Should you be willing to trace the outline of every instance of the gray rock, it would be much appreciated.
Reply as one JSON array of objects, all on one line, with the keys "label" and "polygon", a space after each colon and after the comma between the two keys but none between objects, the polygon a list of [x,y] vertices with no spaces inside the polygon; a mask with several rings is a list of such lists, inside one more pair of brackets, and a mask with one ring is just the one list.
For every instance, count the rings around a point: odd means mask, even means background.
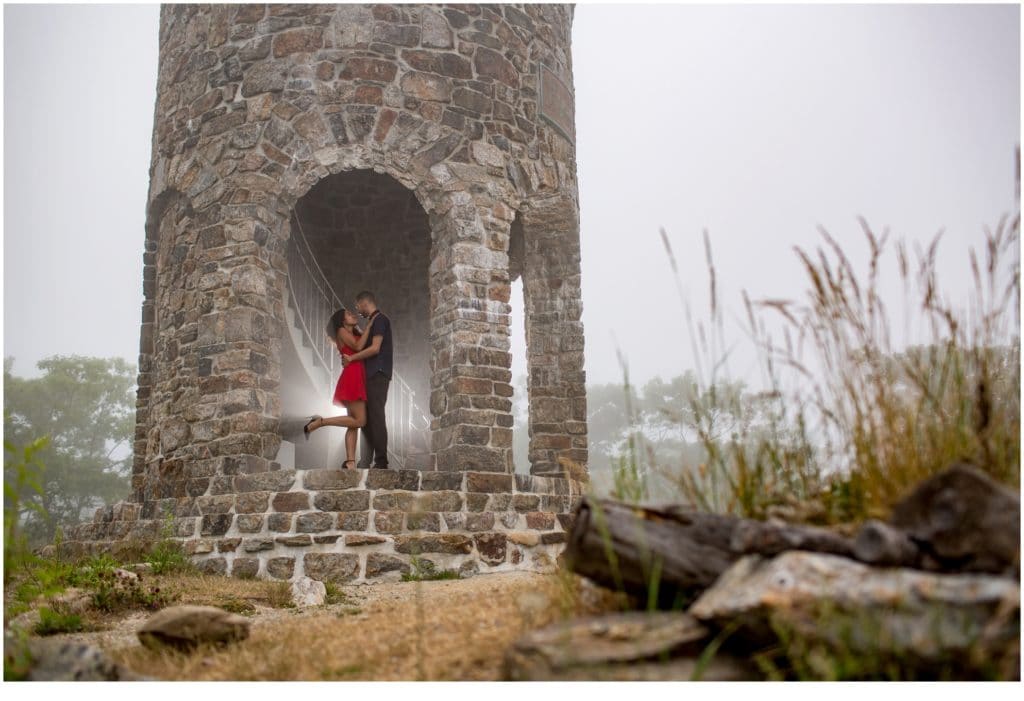
[{"label": "gray rock", "polygon": [[690,607],[689,614],[715,627],[738,623],[744,636],[763,643],[775,639],[781,627],[797,639],[865,660],[895,656],[908,662],[937,663],[985,651],[1004,651],[1019,638],[1019,583],[1003,577],[969,574],[935,574],[912,569],[876,568],[839,556],[793,551],[768,560],[755,556],[744,557],[731,567]]},{"label": "gray rock", "polygon": [[92,600],[92,595],[88,592],[78,588],[72,587],[51,598],[49,605],[55,609],[65,613],[78,614],[84,613],[90,607]]},{"label": "gray rock", "polygon": [[243,617],[215,607],[183,605],[165,608],[149,618],[138,631],[138,636],[143,645],[155,649],[167,646],[185,650],[189,650],[203,643],[229,643],[247,638],[250,630],[250,621]]},{"label": "gray rock", "polygon": [[120,568],[117,568],[112,571],[117,581],[124,585],[137,583],[139,580],[139,575],[135,572]]},{"label": "gray rock", "polygon": [[310,577],[319,581],[329,581],[339,583],[356,579],[359,574],[359,558],[357,554],[351,553],[305,553],[303,560],[305,573]]},{"label": "gray rock", "polygon": [[936,560],[937,569],[996,573],[1009,572],[1019,578],[1020,548],[1020,497],[971,464],[958,463],[919,484],[908,496],[894,506],[890,521],[891,525],[907,534],[916,543],[926,544],[926,552]]},{"label": "gray rock", "polygon": [[307,577],[302,577],[293,582],[291,586],[291,590],[292,600],[297,607],[319,606],[324,604],[326,597],[326,587],[324,583]]},{"label": "gray rock", "polygon": [[508,650],[505,660],[505,678],[509,680],[553,681],[561,680],[678,680],[703,679],[724,681],[756,678],[752,670],[738,661],[723,655],[716,655],[706,667],[698,663],[699,656],[711,640],[711,632],[692,617],[679,612],[628,612],[564,621],[526,634]]},{"label": "gray rock", "polygon": [[[95,646],[77,642],[45,638],[29,640],[28,649],[31,661],[27,677],[29,681],[133,681],[146,679],[123,667],[109,660],[101,650]],[[5,649],[10,644],[5,639]]]},{"label": "gray rock", "polygon": [[16,616],[6,623],[8,629],[20,629],[29,632],[33,631],[40,621],[40,615],[38,609],[31,609]]}]

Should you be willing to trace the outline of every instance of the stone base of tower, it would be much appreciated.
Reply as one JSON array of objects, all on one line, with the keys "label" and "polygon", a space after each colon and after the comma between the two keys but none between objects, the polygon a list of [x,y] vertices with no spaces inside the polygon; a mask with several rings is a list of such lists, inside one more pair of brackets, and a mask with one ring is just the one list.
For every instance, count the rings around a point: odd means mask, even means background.
[{"label": "stone base of tower", "polygon": [[[572,478],[473,472],[424,472],[413,470],[316,470],[275,470],[231,477],[231,493],[186,499],[164,499],[151,506],[123,502],[97,510],[94,521],[69,529],[62,547],[70,556],[115,551],[173,534],[201,571],[213,574],[292,580],[302,576],[340,583],[384,582],[416,569],[453,569],[463,573],[519,570],[552,571],[565,542],[584,485]],[[142,518],[143,514],[158,514],[161,518]]]}]

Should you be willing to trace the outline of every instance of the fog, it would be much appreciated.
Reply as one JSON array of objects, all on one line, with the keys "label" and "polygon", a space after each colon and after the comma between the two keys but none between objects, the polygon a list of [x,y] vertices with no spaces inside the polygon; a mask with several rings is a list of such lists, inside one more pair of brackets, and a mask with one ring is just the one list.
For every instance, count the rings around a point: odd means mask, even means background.
[{"label": "fog", "polygon": [[[587,373],[589,382],[615,382],[623,377],[615,349],[621,347],[635,381],[678,375],[694,365],[679,295],[657,231],[663,226],[679,261],[681,289],[697,315],[708,306],[707,275],[700,233],[709,232],[731,336],[743,340],[732,320],[741,313],[739,292],[778,298],[800,297],[805,286],[792,246],[818,246],[817,224],[823,225],[860,261],[865,252],[856,217],[862,214],[873,227],[922,242],[945,228],[939,268],[953,298],[967,289],[965,254],[1014,202],[1014,149],[1020,133],[1020,22],[1018,6],[634,6],[578,5],[573,29]],[[15,374],[34,375],[36,360],[58,353],[137,358],[144,220],[155,92],[159,6],[9,6],[4,7],[4,355],[16,357]],[[525,374],[520,286],[515,288],[513,377]],[[736,351],[737,373],[748,373],[753,357]],[[887,288],[896,299],[901,291],[888,270]]]}]

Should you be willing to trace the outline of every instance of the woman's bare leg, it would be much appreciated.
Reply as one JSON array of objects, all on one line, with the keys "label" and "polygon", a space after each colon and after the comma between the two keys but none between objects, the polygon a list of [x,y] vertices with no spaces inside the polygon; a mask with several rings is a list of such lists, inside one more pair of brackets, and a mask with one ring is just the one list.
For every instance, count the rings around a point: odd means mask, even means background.
[{"label": "woman's bare leg", "polygon": [[359,430],[365,423],[365,402],[361,401],[345,402],[346,409],[349,411],[349,418],[353,418],[357,425],[347,427],[345,439],[346,456],[345,467],[347,468],[349,462],[355,463],[355,454]]},{"label": "woman's bare leg", "polygon": [[346,428],[361,428],[365,423],[365,416],[362,423],[358,422],[354,416],[335,416],[318,419],[310,423],[309,427],[310,433],[324,426],[334,426]]},{"label": "woman's bare leg", "polygon": [[346,458],[346,467],[349,462],[355,462],[355,457],[356,447],[359,429],[351,427],[346,430],[345,440]]},{"label": "woman's bare leg", "polygon": [[363,428],[366,423],[366,402],[361,400],[346,403],[346,408],[349,412],[351,418],[355,419],[355,424],[352,428]]},{"label": "woman's bare leg", "polygon": [[[347,467],[349,462],[355,462],[355,456],[358,433],[358,427],[352,426],[347,428],[345,438],[346,459],[345,466]],[[357,419],[353,406],[356,402],[346,402],[345,405],[350,417]]]}]

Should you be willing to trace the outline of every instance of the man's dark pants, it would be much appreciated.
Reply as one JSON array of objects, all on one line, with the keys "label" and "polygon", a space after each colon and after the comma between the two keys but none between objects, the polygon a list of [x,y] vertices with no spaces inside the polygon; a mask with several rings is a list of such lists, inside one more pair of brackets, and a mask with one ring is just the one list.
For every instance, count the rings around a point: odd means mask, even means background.
[{"label": "man's dark pants", "polygon": [[385,410],[390,381],[381,371],[366,379],[367,393],[367,419],[366,424],[362,430],[363,439],[358,468],[369,468],[374,457],[373,466],[380,468],[388,467],[387,447],[388,437]]}]

